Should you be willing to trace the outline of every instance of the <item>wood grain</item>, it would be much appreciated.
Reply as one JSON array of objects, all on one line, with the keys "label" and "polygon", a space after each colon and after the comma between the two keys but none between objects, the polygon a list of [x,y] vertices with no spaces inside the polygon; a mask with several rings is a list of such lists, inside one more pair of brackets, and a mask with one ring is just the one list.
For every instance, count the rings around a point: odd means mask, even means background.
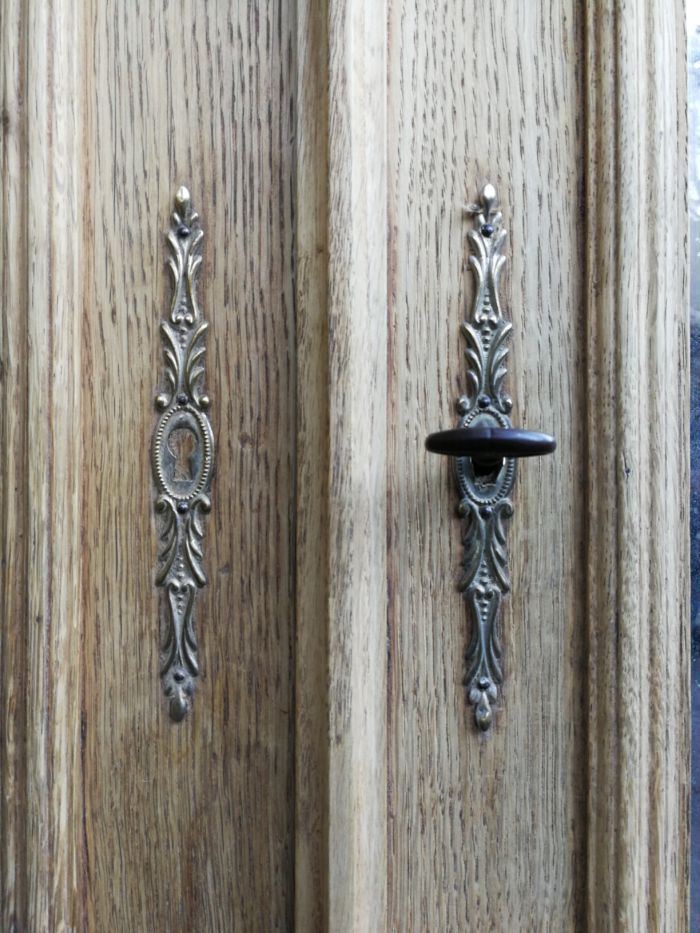
[{"label": "wood grain", "polygon": [[[449,3],[423,5],[391,0],[389,23],[389,293],[390,297],[389,466],[389,930],[570,930],[582,927],[585,898],[585,722],[584,709],[585,607],[581,569],[584,559],[582,472],[586,402],[583,365],[583,232],[579,214],[583,185],[580,59],[582,25],[574,2],[506,5]],[[506,682],[491,735],[477,735],[463,685],[470,619],[455,586],[462,555],[455,486],[448,462],[424,452],[425,435],[456,423],[456,400],[465,390],[465,346],[458,330],[474,291],[466,261],[468,220],[461,210],[488,180],[497,186],[503,206],[509,264],[501,295],[514,328],[509,364],[513,424],[552,432],[559,441],[555,456],[521,463],[513,496],[515,511],[508,533],[512,592],[501,614]]]},{"label": "wood grain", "polygon": [[[79,604],[81,573],[81,516],[75,491],[83,470],[76,429],[80,422],[81,241],[67,234],[80,220],[78,179],[72,169],[78,158],[82,119],[79,93],[82,23],[72,9],[8,3],[3,6],[3,176],[9,181],[3,201],[3,348],[3,563],[2,678],[3,690],[2,923],[7,929],[59,929],[66,919],[79,917],[77,882],[81,868],[80,726],[77,658],[80,654]],[[46,50],[45,36],[55,37]]]},{"label": "wood grain", "polygon": [[[687,928],[688,810],[687,398],[684,12],[681,0],[544,0],[539,5],[387,0],[66,4],[5,0],[0,7],[1,147],[0,499],[2,534],[0,649],[0,916],[3,929],[308,931],[679,930]],[[459,327],[472,294],[462,205],[488,180],[499,187],[509,236],[504,302],[514,325],[509,378],[514,423],[557,435],[556,456],[520,466],[508,539],[513,590],[502,617],[506,681],[492,734],[476,735],[461,684],[470,622],[455,586],[462,553],[450,467],[422,449],[427,432],[452,425],[466,373]],[[206,234],[200,298],[210,329],[207,371],[219,454],[204,554],[210,581],[197,604],[202,673],[191,716],[178,727],[170,722],[158,678],[156,540],[149,448],[162,365],[158,324],[170,300],[164,234],[177,185],[189,185]]]},{"label": "wood grain", "polygon": [[20,100],[26,57],[26,45],[20,5],[4,5],[0,20],[1,128],[0,170],[4,181],[0,206],[0,290],[6,308],[21,309],[19,313],[3,313],[0,317],[0,351],[2,398],[0,409],[0,505],[2,520],[1,602],[4,614],[0,628],[0,703],[2,707],[0,722],[0,827],[0,921],[5,929],[11,929],[20,906],[28,903],[28,836],[25,825],[27,800],[26,705],[23,699],[26,671],[26,640],[12,636],[26,625],[29,543],[26,515],[28,498],[27,439],[28,326],[27,311],[27,176],[21,171],[27,146],[27,113]]},{"label": "wood grain", "polygon": [[[2,153],[17,180],[7,196],[4,246],[15,303],[5,333],[21,408],[3,421],[3,439],[19,444],[13,469],[22,498],[4,498],[5,558],[17,555],[18,577],[4,575],[13,624],[2,623],[4,665],[20,662],[16,678],[2,679],[9,741],[3,745],[10,782],[3,822],[3,926],[21,929],[287,929],[292,919],[293,725],[294,298],[292,272],[293,126],[293,11],[285,4],[107,4],[72,10],[69,4],[4,4],[4,47],[14,50],[3,79],[10,117]],[[170,298],[164,238],[174,191],[181,182],[189,184],[206,233],[201,299],[209,323],[208,372],[219,458],[204,554],[210,581],[198,604],[196,621],[203,672],[191,717],[179,727],[170,723],[158,679],[157,594],[153,584],[156,549],[149,456],[154,394],[163,369],[157,328]]]},{"label": "wood grain", "polygon": [[298,239],[300,255],[298,287],[300,427],[299,476],[305,489],[299,493],[298,531],[297,700],[297,814],[296,917],[298,930],[381,930],[385,928],[386,820],[386,363],[386,164],[384,158],[386,131],[386,9],[378,0],[332,0],[327,4],[299,3],[299,80]]},{"label": "wood grain", "polygon": [[602,0],[587,5],[586,32],[587,64],[586,318],[588,405],[588,713],[588,924],[594,930],[688,930],[689,684],[689,392],[687,263],[685,5],[647,0],[623,5]]},{"label": "wood grain", "polygon": [[330,462],[330,509],[329,522],[331,589],[329,603],[329,740],[331,749],[329,765],[329,929],[378,930],[385,925],[386,805],[386,501],[387,332],[386,327],[386,164],[381,157],[386,136],[386,93],[385,4],[379,0],[338,0],[329,4],[329,324]]},{"label": "wood grain", "polygon": [[321,4],[299,0],[297,7],[297,82],[296,183],[298,196],[296,206],[297,423],[296,617],[295,744],[295,929],[321,932],[329,926],[329,703],[328,657],[330,576],[330,546],[328,524],[330,470],[329,439],[331,432],[329,405],[328,252],[328,11]]}]

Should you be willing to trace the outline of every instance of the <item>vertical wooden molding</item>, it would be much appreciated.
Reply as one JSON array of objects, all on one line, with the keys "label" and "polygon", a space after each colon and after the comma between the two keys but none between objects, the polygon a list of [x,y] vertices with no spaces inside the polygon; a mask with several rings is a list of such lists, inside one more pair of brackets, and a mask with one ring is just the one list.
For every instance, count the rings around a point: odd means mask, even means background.
[{"label": "vertical wooden molding", "polygon": [[295,928],[316,931],[325,929],[328,907],[328,654],[328,606],[330,559],[328,527],[329,491],[329,375],[327,307],[328,285],[328,26],[326,5],[300,0],[297,6],[297,102],[296,291],[297,379],[296,655],[295,698],[296,711],[295,902]]},{"label": "vertical wooden molding", "polygon": [[333,0],[321,5],[301,0],[298,6],[298,138],[297,203],[299,390],[297,579],[297,799],[296,922],[299,930],[381,930],[386,922],[386,396],[387,305],[386,294],[386,7],[376,0]]},{"label": "vertical wooden molding", "polygon": [[5,3],[0,21],[0,109],[1,123],[0,170],[3,180],[0,204],[0,290],[4,309],[0,319],[0,374],[2,389],[0,412],[0,519],[2,523],[1,601],[4,622],[0,627],[0,785],[0,926],[8,930],[27,913],[26,838],[24,819],[26,811],[26,704],[23,696],[26,661],[25,640],[15,636],[24,626],[27,597],[27,571],[29,544],[26,527],[28,493],[27,460],[27,382],[28,376],[27,265],[27,173],[23,171],[27,141],[27,107],[23,106],[27,48],[26,21],[21,3]]},{"label": "vertical wooden molding", "polygon": [[77,196],[81,161],[82,14],[63,4],[8,3],[3,10],[2,51],[3,176],[10,181],[2,204],[3,368],[3,553],[2,696],[3,700],[2,771],[10,783],[3,782],[1,892],[3,929],[62,929],[81,925],[80,686],[74,661],[81,651],[80,588],[81,513],[79,492],[82,461],[80,434],[80,321],[83,313],[81,271],[82,213]]},{"label": "vertical wooden molding", "polygon": [[588,0],[586,7],[587,71],[587,298],[589,495],[588,566],[589,672],[588,929],[594,931],[687,930],[689,678],[688,537],[689,450],[686,257],[687,246],[684,4],[679,0]]}]

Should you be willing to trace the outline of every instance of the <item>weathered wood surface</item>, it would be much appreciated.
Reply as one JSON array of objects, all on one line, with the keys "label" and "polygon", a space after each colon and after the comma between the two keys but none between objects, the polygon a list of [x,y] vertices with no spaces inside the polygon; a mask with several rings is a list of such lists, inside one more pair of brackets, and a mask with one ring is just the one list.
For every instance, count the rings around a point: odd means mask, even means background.
[{"label": "weathered wood surface", "polygon": [[[556,2],[535,7],[420,10],[401,2],[391,3],[389,91],[390,444],[389,911],[390,929],[687,929],[688,808],[687,400],[684,8],[681,4],[600,2],[579,5]],[[461,270],[465,249],[460,203],[488,179],[497,183],[503,196],[512,259],[507,301],[515,326],[511,363],[514,421],[555,432],[560,445],[553,459],[520,467],[510,539],[513,591],[503,621],[507,676],[503,710],[493,735],[479,740],[465,721],[461,677],[466,623],[453,585],[461,554],[456,520],[444,534],[455,500],[446,465],[424,461],[419,442],[427,431],[450,422],[465,370],[456,327],[472,284]]]},{"label": "weathered wood surface", "polygon": [[330,544],[328,522],[330,469],[328,451],[330,438],[328,332],[328,104],[327,87],[328,17],[321,4],[297,0],[297,102],[299,117],[296,134],[297,190],[304,193],[296,202],[297,397],[297,471],[295,685],[295,928],[322,931],[327,924],[329,907],[328,869],[329,853],[329,769],[328,718],[330,700],[328,686],[328,621],[330,586]]},{"label": "weathered wood surface", "polygon": [[298,39],[298,220],[299,420],[297,548],[297,816],[296,917],[298,930],[380,930],[385,928],[386,880],[386,416],[387,342],[386,319],[386,71],[385,4],[376,0],[332,0],[326,5],[299,0]]},{"label": "weathered wood surface", "polygon": [[688,930],[689,688],[689,392],[687,263],[685,3],[648,0],[624,4],[598,0],[587,5],[587,135],[585,151],[589,182],[585,202],[586,258],[587,427],[589,443],[587,482],[588,732],[588,925],[593,931]]},{"label": "weathered wood surface", "polygon": [[[583,189],[581,85],[581,22],[577,3],[556,0],[538,5],[448,5],[441,9],[394,0],[390,11],[389,126],[390,406],[389,453],[389,928],[399,930],[573,930],[585,903],[585,636],[583,472],[586,454],[582,266],[585,240],[579,214]],[[512,591],[501,616],[506,681],[491,735],[477,735],[463,685],[465,653],[471,622],[455,586],[462,555],[455,487],[449,463],[424,452],[423,440],[430,431],[454,425],[456,398],[466,390],[464,344],[459,329],[473,295],[472,273],[466,268],[468,219],[461,209],[488,180],[497,186],[503,207],[509,265],[500,291],[514,330],[508,368],[513,424],[552,432],[559,442],[555,456],[521,463],[513,496],[515,511],[508,534]]]},{"label": "weathered wood surface", "polygon": [[[350,0],[209,4],[45,4],[4,0],[1,13],[2,123],[0,502],[2,513],[0,892],[3,928],[306,930],[681,930],[687,927],[687,465],[683,7],[658,0],[545,0],[540,5]],[[507,683],[492,734],[475,735],[462,684],[469,619],[455,587],[462,550],[450,467],[422,449],[427,432],[453,424],[465,371],[459,326],[472,293],[462,206],[487,179],[499,187],[510,240],[503,298],[514,325],[509,377],[514,423],[553,431],[560,445],[554,457],[521,465],[508,538],[513,589],[502,618]],[[148,452],[161,359],[157,327],[170,296],[163,237],[175,187],[189,184],[206,233],[201,299],[210,326],[208,371],[219,457],[205,547],[210,580],[196,611],[203,672],[190,718],[173,727],[157,676],[155,537]]]},{"label": "weathered wood surface", "polygon": [[[3,177],[10,179],[3,203],[4,365],[3,476],[4,513],[2,915],[3,929],[259,930],[288,929],[292,920],[293,807],[293,535],[295,404],[292,257],[293,125],[293,8],[283,3],[93,5],[17,3],[3,3]],[[158,326],[171,296],[164,241],[174,190],[188,183],[206,234],[200,296],[210,326],[207,369],[219,458],[205,545],[209,584],[198,600],[195,616],[203,671],[191,716],[177,727],[169,719],[158,676],[156,548],[149,455],[154,393],[163,371]]]}]

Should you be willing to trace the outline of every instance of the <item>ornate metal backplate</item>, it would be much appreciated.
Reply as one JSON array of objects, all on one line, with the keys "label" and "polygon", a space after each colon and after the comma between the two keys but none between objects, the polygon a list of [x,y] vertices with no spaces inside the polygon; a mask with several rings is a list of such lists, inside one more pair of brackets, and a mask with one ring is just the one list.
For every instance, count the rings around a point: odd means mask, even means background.
[{"label": "ornate metal backplate", "polygon": [[197,304],[196,283],[201,263],[203,234],[197,213],[193,213],[189,191],[182,186],[177,192],[167,239],[172,253],[168,261],[175,282],[169,317],[161,323],[167,389],[156,397],[156,406],[162,412],[154,428],[151,457],[157,493],[155,508],[159,516],[159,551],[156,584],[165,591],[165,625],[162,639],[161,678],[165,694],[169,699],[170,716],[175,721],[182,720],[190,707],[196,678],[199,672],[194,624],[194,607],[197,590],[207,583],[203,567],[204,514],[211,509],[209,494],[214,466],[214,440],[208,415],[209,399],[203,390],[206,323]]},{"label": "ornate metal backplate", "polygon": [[[466,658],[467,670],[465,682],[469,701],[475,708],[475,721],[480,730],[487,730],[492,722],[492,707],[503,679],[497,624],[502,598],[510,589],[505,542],[504,520],[512,517],[513,507],[509,498],[515,478],[515,459],[506,458],[492,464],[478,464],[469,456],[455,459],[460,500],[459,511],[464,520],[463,531],[464,557],[460,587],[471,609],[474,627]],[[492,185],[485,185],[478,204],[466,208],[475,225],[468,235],[472,255],[468,258],[476,281],[471,316],[461,327],[466,343],[468,394],[458,400],[459,427],[510,428],[509,414],[513,403],[503,388],[506,372],[507,340],[513,326],[503,318],[498,291],[499,276],[505,262],[502,250],[507,235],[501,224],[501,212],[496,209],[496,191]]]}]

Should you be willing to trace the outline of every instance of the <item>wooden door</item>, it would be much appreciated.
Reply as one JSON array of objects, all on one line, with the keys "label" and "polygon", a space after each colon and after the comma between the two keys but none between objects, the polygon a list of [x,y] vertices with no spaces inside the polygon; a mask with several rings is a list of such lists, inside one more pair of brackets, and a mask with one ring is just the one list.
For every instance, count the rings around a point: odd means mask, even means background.
[{"label": "wooden door", "polygon": [[[374,0],[118,4],[2,2],[2,586],[0,867],[3,927],[12,930],[437,931],[686,930],[688,741],[686,225],[684,7],[666,0],[544,0],[527,4]],[[514,423],[556,434],[557,454],[519,467],[507,540],[512,589],[501,614],[505,677],[489,732],[476,731],[463,683],[471,619],[456,586],[462,549],[452,471],[423,449],[426,434],[452,425],[467,374],[460,328],[473,295],[464,206],[487,181],[496,184],[509,237],[502,300],[513,329],[508,381]],[[208,328],[205,376],[218,457],[203,541],[208,584],[198,592],[195,613],[201,669],[190,712],[174,724],[159,679],[158,523],[149,451],[163,371],[160,326],[170,302],[166,238],[175,191],[187,184],[205,233],[198,295]]]},{"label": "wooden door", "polygon": [[[3,497],[5,522],[3,644],[3,930],[289,930],[292,921],[293,839],[294,389],[292,18],[288,4],[45,4],[3,3],[5,92],[4,353]],[[166,237],[176,189],[186,183],[205,232],[198,298],[209,327],[206,368],[218,462],[204,538],[206,585],[194,607],[201,673],[190,713],[181,724],[171,722],[159,678],[159,591],[155,586],[157,531],[150,454],[156,395],[164,385],[160,321],[168,316],[172,290]]]}]

